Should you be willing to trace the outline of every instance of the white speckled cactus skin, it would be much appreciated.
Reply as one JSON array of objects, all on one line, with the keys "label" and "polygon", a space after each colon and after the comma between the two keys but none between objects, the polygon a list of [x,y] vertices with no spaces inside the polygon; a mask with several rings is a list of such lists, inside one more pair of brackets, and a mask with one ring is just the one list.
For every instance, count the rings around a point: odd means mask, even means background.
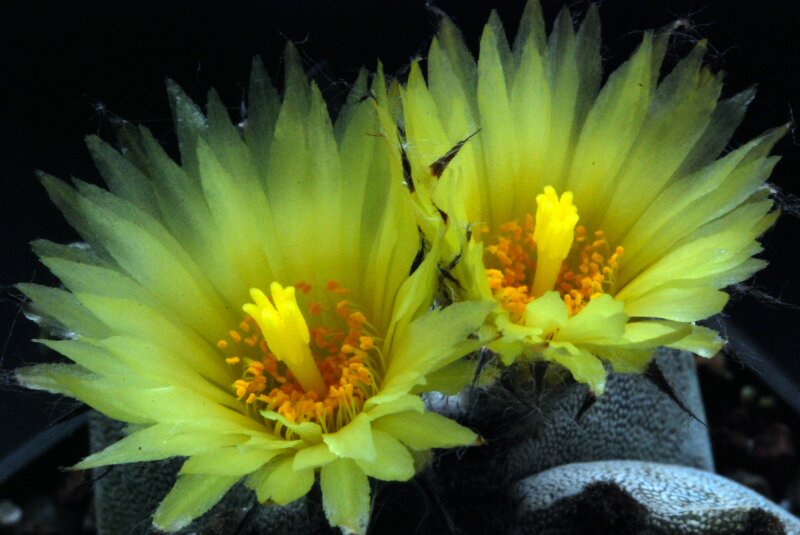
[{"label": "white speckled cactus skin", "polygon": [[616,460],[586,463],[576,463],[560,466],[522,480],[516,487],[516,493],[522,504],[519,510],[515,534],[568,533],[564,521],[570,507],[568,498],[577,494],[587,485],[594,482],[613,482],[626,491],[648,510],[644,529],[648,533],[717,534],[741,533],[747,528],[748,518],[754,508],[762,509],[781,521],[787,534],[800,534],[800,521],[780,507],[753,491],[728,479],[709,472],[689,467],[651,462]]},{"label": "white speckled cactus skin", "polygon": [[[503,462],[502,468],[510,479],[516,480],[565,463],[610,459],[633,459],[666,462],[710,470],[714,469],[708,432],[705,426],[687,414],[648,380],[638,375],[613,374],[609,377],[607,391],[577,422],[576,417],[586,394],[586,388],[576,383],[546,393],[536,399],[537,410],[528,412],[527,419],[517,421],[514,433],[521,438],[509,445],[503,453],[494,455]],[[663,348],[655,359],[678,397],[701,422],[705,420],[693,355]],[[497,407],[476,407],[475,400],[481,393],[468,391],[456,397],[431,396],[428,400],[430,406],[450,416],[476,423],[480,429],[482,417],[488,421],[496,419]],[[493,395],[488,391],[487,400]]]},{"label": "white speckled cactus skin", "polygon": [[800,533],[798,520],[770,501],[737,483],[715,475],[708,430],[701,422],[705,417],[693,355],[662,348],[655,360],[677,397],[697,419],[693,418],[643,376],[610,374],[607,391],[580,418],[576,419],[586,394],[585,386],[573,384],[547,391],[531,391],[530,399],[517,399],[512,404],[497,387],[467,391],[452,397],[434,395],[428,398],[429,406],[457,419],[463,419],[479,429],[505,429],[509,431],[489,440],[483,455],[467,452],[463,469],[473,481],[456,483],[453,490],[471,486],[475,493],[480,488],[492,489],[492,493],[502,493],[496,481],[513,489],[505,499],[511,501],[515,516],[513,527],[518,533],[576,533],[568,521],[573,505],[556,501],[581,494],[588,483],[612,481],[616,483],[646,508],[646,533],[740,533],[748,523],[750,512],[760,509],[772,514],[783,523],[788,533]]}]

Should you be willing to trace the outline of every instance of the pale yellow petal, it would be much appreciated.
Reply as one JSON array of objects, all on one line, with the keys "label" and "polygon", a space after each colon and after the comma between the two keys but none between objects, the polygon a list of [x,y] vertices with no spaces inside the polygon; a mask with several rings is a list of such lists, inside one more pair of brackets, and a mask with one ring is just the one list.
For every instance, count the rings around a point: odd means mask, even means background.
[{"label": "pale yellow petal", "polygon": [[[256,470],[283,452],[281,447],[270,450],[239,445],[215,449],[211,449],[194,454],[184,463],[181,469],[181,474],[204,474],[224,476],[244,476]],[[284,441],[276,441],[277,446],[285,446]]]},{"label": "pale yellow petal", "polygon": [[374,428],[385,432],[399,440],[409,447],[416,450],[425,450],[433,448],[445,448],[475,444],[478,438],[477,434],[469,429],[441,415],[431,412],[420,413],[416,412],[404,412],[388,415],[377,420],[373,424]]},{"label": "pale yellow petal", "polygon": [[355,462],[367,476],[386,481],[406,481],[415,475],[415,470],[413,458],[404,445],[390,434],[375,428],[373,432],[376,455],[374,459],[354,458]]},{"label": "pale yellow petal", "polygon": [[72,294],[63,290],[29,283],[16,285],[19,290],[32,300],[29,313],[36,322],[45,323],[49,317],[57,321],[63,329],[66,335],[74,334],[78,336],[101,337],[109,333],[109,328],[93,314]]},{"label": "pale yellow petal", "polygon": [[186,527],[195,519],[213,507],[240,478],[235,476],[182,475],[161,503],[153,516],[153,522],[159,529],[170,532],[177,531]]},{"label": "pale yellow petal", "polygon": [[338,527],[345,533],[351,533],[361,535],[366,533],[370,510],[370,489],[367,477],[361,469],[351,459],[339,459],[323,467],[320,473],[320,481],[323,498],[323,506],[326,517],[331,525]]},{"label": "pale yellow petal", "polygon": [[294,455],[292,467],[296,470],[301,470],[309,468],[315,468],[323,466],[339,458],[336,454],[332,452],[326,443],[321,443],[313,446],[301,449]]},{"label": "pale yellow petal", "polygon": [[599,395],[603,393],[605,388],[606,374],[605,368],[599,358],[588,351],[579,349],[571,344],[565,343],[555,343],[544,352],[544,358],[559,364],[568,370],[576,381],[587,384],[593,392]]},{"label": "pale yellow petal", "polygon": [[190,456],[207,451],[244,443],[248,439],[246,435],[224,433],[212,434],[203,429],[191,429],[177,424],[157,424],[136,431],[102,450],[89,456],[73,467],[77,469],[87,469],[105,465],[147,461],[161,460],[177,456]]},{"label": "pale yellow petal", "polygon": [[263,503],[270,501],[280,505],[285,505],[307,494],[313,485],[315,478],[314,470],[310,468],[296,470],[292,465],[293,459],[289,457],[276,460],[272,462],[258,473],[247,483],[254,488],[259,502]]},{"label": "pale yellow petal", "polygon": [[721,350],[726,341],[716,331],[702,326],[692,325],[691,333],[677,341],[668,344],[668,347],[692,352],[702,357],[707,358],[713,357]]},{"label": "pale yellow petal", "polygon": [[377,448],[374,442],[372,429],[370,423],[370,419],[366,413],[359,414],[343,428],[333,433],[323,435],[323,440],[327,445],[331,452],[340,457],[350,458],[369,461],[374,460],[377,454]]}]

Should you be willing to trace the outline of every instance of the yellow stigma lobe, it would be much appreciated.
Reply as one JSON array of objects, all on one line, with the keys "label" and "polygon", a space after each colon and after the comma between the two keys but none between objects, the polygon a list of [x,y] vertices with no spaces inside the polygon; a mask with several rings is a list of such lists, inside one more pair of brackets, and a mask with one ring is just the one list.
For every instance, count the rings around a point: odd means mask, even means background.
[{"label": "yellow stigma lobe", "polygon": [[568,255],[573,244],[575,228],[579,218],[576,207],[573,203],[573,192],[566,192],[559,198],[554,188],[550,186],[546,186],[543,193],[536,196],[537,206],[533,239],[536,244],[537,254],[537,263],[532,288],[532,295],[537,298],[548,291],[553,290],[561,269],[562,264]]},{"label": "yellow stigma lobe", "polygon": [[253,318],[260,328],[264,339],[277,359],[285,363],[305,392],[315,392],[320,396],[325,396],[327,388],[309,347],[310,335],[306,321],[296,301],[295,288],[291,286],[284,288],[277,282],[273,282],[270,287],[272,302],[260,289],[254,288],[249,291],[255,304],[249,303],[242,306],[243,310]]}]

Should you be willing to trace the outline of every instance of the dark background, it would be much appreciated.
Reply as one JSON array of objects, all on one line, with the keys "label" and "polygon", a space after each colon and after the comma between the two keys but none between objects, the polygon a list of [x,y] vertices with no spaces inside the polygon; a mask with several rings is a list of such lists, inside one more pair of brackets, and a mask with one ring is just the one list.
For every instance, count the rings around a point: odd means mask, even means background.
[{"label": "dark background", "polygon": [[[73,424],[77,405],[13,386],[8,369],[43,358],[30,340],[38,330],[20,314],[21,298],[12,285],[23,280],[53,285],[54,280],[34,259],[27,242],[42,237],[63,243],[77,238],[45,196],[32,171],[39,168],[61,177],[97,178],[82,139],[93,132],[109,139],[115,123],[123,119],[146,124],[175,152],[163,78],[172,77],[202,104],[208,89],[214,85],[237,119],[252,56],[261,55],[273,80],[281,81],[281,52],[287,39],[297,44],[309,70],[334,107],[342,100],[359,67],[373,68],[380,57],[389,73],[401,73],[412,57],[423,55],[436,28],[437,13],[422,1],[380,2],[303,1],[165,2],[78,0],[0,0],[0,246],[0,444],[0,482],[48,445],[46,430],[54,437]],[[739,145],[766,129],[792,120],[792,108],[800,108],[800,85],[796,78],[800,48],[796,27],[800,17],[800,3],[795,0],[724,1],[608,0],[600,2],[607,72],[628,57],[640,39],[641,31],[686,18],[685,33],[669,58],[673,61],[698,38],[707,37],[712,45],[708,60],[714,68],[728,71],[725,95],[729,96],[757,83],[760,91],[732,145]],[[800,408],[800,367],[793,338],[800,326],[800,315],[793,304],[800,303],[799,260],[793,255],[800,225],[795,217],[786,214],[765,238],[766,256],[772,264],[752,281],[752,291],[735,295],[724,324],[738,354],[777,387],[789,402]],[[474,52],[490,9],[497,8],[512,37],[525,0],[499,2],[439,0],[434,5],[457,21]],[[790,211],[800,187],[795,177],[800,167],[800,149],[791,135],[776,148],[783,158],[771,179],[782,191],[786,211]],[[562,2],[542,1],[549,28]],[[573,12],[584,13],[588,2],[570,1]]]}]

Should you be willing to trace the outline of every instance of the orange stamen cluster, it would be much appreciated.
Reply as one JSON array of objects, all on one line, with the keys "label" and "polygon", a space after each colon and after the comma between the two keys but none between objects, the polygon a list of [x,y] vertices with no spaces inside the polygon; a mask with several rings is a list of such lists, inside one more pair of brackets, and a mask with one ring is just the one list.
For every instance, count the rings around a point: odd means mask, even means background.
[{"label": "orange stamen cluster", "polygon": [[600,297],[611,288],[615,280],[615,273],[619,259],[624,253],[623,247],[617,246],[609,256],[609,246],[605,238],[604,231],[598,230],[593,233],[593,239],[589,239],[585,227],[579,225],[576,229],[575,247],[579,249],[579,262],[575,271],[565,262],[562,268],[557,284],[557,288],[570,311],[570,315],[576,314],[586,306],[590,300]]},{"label": "orange stamen cluster", "polygon": [[[291,423],[317,422],[325,432],[331,432],[344,426],[358,414],[366,400],[377,392],[377,386],[380,356],[377,340],[365,315],[347,300],[342,298],[349,290],[330,280],[321,301],[309,301],[306,306],[310,337],[309,345],[319,371],[328,389],[323,398],[313,391],[304,391],[287,367],[272,354],[254,320],[248,316],[239,324],[238,329],[230,331],[228,338],[218,342],[217,346],[226,356],[226,363],[241,369],[241,378],[232,383],[237,399],[242,400],[254,415],[264,411],[275,411]],[[299,283],[294,286],[306,295],[313,289],[306,283]],[[276,422],[276,431],[288,435],[292,433]]]},{"label": "orange stamen cluster", "polygon": [[500,227],[496,244],[491,244],[486,247],[486,251],[499,265],[500,269],[492,268],[487,269],[489,284],[495,298],[509,312],[513,322],[520,323],[524,315],[525,305],[535,298],[529,294],[530,275],[535,269],[534,255],[535,245],[533,238],[534,218],[531,214],[527,214],[522,225],[515,221],[508,222]]},{"label": "orange stamen cluster", "polygon": [[[492,241],[485,246],[486,274],[494,297],[509,314],[513,322],[522,324],[526,305],[535,299],[529,290],[536,267],[536,244],[533,238],[534,216],[527,213],[521,225],[518,221],[511,221],[502,225]],[[613,285],[618,262],[624,251],[620,245],[609,254],[609,246],[602,230],[593,232],[591,241],[584,226],[578,225],[575,230],[575,238],[569,255],[562,265],[554,290],[559,291],[571,317],[578,313],[593,299],[608,292]]]}]

